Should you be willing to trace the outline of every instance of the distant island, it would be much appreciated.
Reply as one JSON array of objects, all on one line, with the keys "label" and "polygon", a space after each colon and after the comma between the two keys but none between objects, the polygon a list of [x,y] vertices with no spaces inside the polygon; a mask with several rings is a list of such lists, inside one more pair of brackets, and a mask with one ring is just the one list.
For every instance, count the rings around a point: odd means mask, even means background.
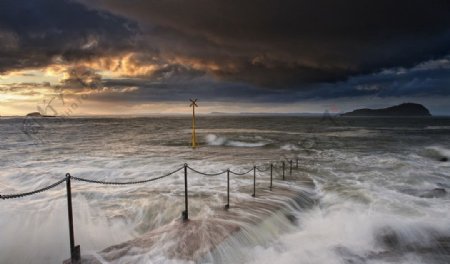
[{"label": "distant island", "polygon": [[377,109],[369,109],[367,108],[354,110],[354,111],[341,114],[341,116],[431,116],[431,114],[427,108],[420,104],[414,103],[405,103],[387,108]]},{"label": "distant island", "polygon": [[46,115],[42,115],[38,112],[31,112],[33,113],[29,113],[25,116],[30,117],[56,117],[54,116]]}]

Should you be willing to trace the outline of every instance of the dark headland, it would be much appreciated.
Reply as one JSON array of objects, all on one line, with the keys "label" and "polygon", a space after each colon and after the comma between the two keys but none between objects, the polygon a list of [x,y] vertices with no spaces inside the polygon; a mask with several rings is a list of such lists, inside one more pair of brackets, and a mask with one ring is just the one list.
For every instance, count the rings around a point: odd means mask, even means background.
[{"label": "dark headland", "polygon": [[427,108],[420,104],[414,103],[402,103],[402,104],[390,107],[379,109],[369,109],[367,108],[354,110],[354,111],[341,114],[341,116],[423,116],[421,117],[431,116],[431,114]]},{"label": "dark headland", "polygon": [[33,113],[29,113],[25,116],[30,117],[54,117],[56,116],[46,115],[42,115],[38,112],[31,112]]}]

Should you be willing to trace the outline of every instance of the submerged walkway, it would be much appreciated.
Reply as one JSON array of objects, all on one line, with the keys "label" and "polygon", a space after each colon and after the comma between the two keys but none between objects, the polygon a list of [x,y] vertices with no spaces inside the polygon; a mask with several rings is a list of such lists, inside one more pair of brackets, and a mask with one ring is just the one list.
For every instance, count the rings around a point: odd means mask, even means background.
[{"label": "submerged walkway", "polygon": [[[294,213],[302,208],[314,206],[313,181],[307,177],[298,175],[298,158],[296,164],[296,173],[293,173],[294,168],[292,159],[289,163],[289,179],[286,175],[286,164],[283,160],[280,166],[275,167],[273,163],[258,167],[254,165],[251,169],[240,172],[236,172],[229,169],[215,173],[207,173],[196,170],[187,164],[161,176],[135,181],[104,181],[76,177],[67,173],[65,178],[47,186],[33,191],[13,194],[0,195],[0,200],[16,199],[44,192],[66,183],[68,217],[71,257],[63,263],[93,263],[111,262],[132,263],[154,257],[165,260],[176,260],[200,262],[221,262],[228,259],[226,248],[238,248],[259,244],[271,238],[276,238],[279,233],[285,232],[291,228],[295,218]],[[71,180],[94,184],[111,185],[129,185],[149,183],[172,175],[184,170],[184,208],[182,218],[148,232],[140,237],[120,244],[114,245],[94,254],[81,256],[80,246],[75,245],[72,204]],[[188,200],[193,197],[188,191],[188,171],[206,176],[227,175],[227,185],[226,206],[220,205],[211,208],[213,212],[202,218],[189,218],[189,209]],[[253,173],[253,185],[238,187],[240,194],[250,194],[234,197],[230,203],[230,174],[237,176],[242,176]],[[263,187],[255,182],[257,173],[267,172],[270,176],[269,187],[265,182]],[[277,180],[277,184],[273,185],[273,173],[275,169],[279,170],[282,176],[281,180]],[[263,230],[259,226],[265,226],[267,230]]]},{"label": "submerged walkway", "polygon": [[[123,262],[123,258],[130,259],[130,263],[137,261],[151,252],[170,260],[177,260],[199,262],[221,262],[226,259],[226,247],[235,243],[243,243],[239,246],[245,246],[259,241],[251,241],[252,233],[262,233],[266,232],[268,236],[275,236],[289,228],[288,226],[295,223],[295,215],[292,214],[295,209],[310,207],[314,204],[312,189],[313,183],[308,179],[302,179],[303,190],[293,186],[277,187],[258,190],[258,196],[241,199],[234,199],[228,211],[222,207],[213,208],[213,214],[204,219],[192,219],[185,221],[180,219],[150,231],[138,238],[116,245],[111,246],[101,251],[95,256],[82,256],[82,263],[98,264],[103,263],[97,259],[108,262]],[[270,226],[269,230],[265,230],[264,225]],[[250,190],[252,186],[242,188]]]}]

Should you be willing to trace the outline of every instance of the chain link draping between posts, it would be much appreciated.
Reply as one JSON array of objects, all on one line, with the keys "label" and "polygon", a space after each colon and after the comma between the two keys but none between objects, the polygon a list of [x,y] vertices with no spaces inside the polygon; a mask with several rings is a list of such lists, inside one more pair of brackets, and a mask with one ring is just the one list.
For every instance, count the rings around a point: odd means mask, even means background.
[{"label": "chain link draping between posts", "polygon": [[[243,172],[236,172],[228,169],[220,172],[214,173],[208,173],[199,171],[191,167],[186,164],[179,168],[173,171],[161,176],[145,180],[135,181],[118,182],[108,181],[95,180],[78,177],[72,176],[69,174],[67,174],[66,178],[60,180],[52,184],[47,186],[30,192],[20,193],[14,194],[0,195],[0,199],[6,200],[7,199],[13,199],[28,196],[34,195],[39,193],[44,192],[56,187],[66,181],[68,177],[75,180],[83,182],[98,184],[111,185],[129,185],[145,183],[155,181],[172,175],[180,171],[186,167],[187,168],[196,173],[206,176],[217,176],[228,172],[235,175],[242,176],[249,173],[255,169],[260,172],[264,172],[268,171],[271,167],[270,166],[263,168],[257,167],[253,167],[247,171]],[[273,164],[272,169],[276,168]]]},{"label": "chain link draping between posts", "polygon": [[231,172],[232,174],[240,176],[250,173],[254,168],[249,169],[248,171],[240,173],[239,172],[235,172],[230,170],[230,174]]},{"label": "chain link draping between posts", "polygon": [[36,194],[49,190],[56,187],[66,181],[68,176],[69,177],[75,180],[84,182],[100,184],[111,185],[127,185],[144,183],[158,180],[169,176],[173,174],[178,172],[184,168],[184,166],[164,175],[158,177],[145,180],[138,181],[118,182],[114,182],[94,180],[87,179],[78,177],[70,176],[70,174],[65,178],[45,187],[29,192],[14,194],[0,195],[0,199],[6,200],[7,199],[12,199],[19,198]]},{"label": "chain link draping between posts", "polygon": [[191,166],[187,166],[187,168],[188,168],[192,171],[199,174],[206,176],[217,176],[223,174],[227,172],[227,170],[222,171],[217,173],[209,173],[201,172],[195,169],[190,167]]},{"label": "chain link draping between posts", "polygon": [[264,169],[263,167],[262,169],[257,167],[256,168],[257,171],[260,172],[265,172],[269,170],[270,170],[270,166],[269,166]]},{"label": "chain link draping between posts", "polygon": [[0,195],[0,198],[4,200],[8,199],[12,199],[19,198],[36,194],[49,190],[56,187],[62,183],[66,181],[66,178],[63,179],[54,183],[50,185],[33,191],[29,192],[14,194],[4,195]]},{"label": "chain link draping between posts", "polygon": [[129,185],[145,183],[154,181],[167,177],[176,173],[180,171],[185,167],[183,166],[171,172],[161,176],[145,180],[137,181],[118,182],[104,181],[87,179],[73,176],[70,177],[73,179],[79,181],[91,183],[109,185]]}]

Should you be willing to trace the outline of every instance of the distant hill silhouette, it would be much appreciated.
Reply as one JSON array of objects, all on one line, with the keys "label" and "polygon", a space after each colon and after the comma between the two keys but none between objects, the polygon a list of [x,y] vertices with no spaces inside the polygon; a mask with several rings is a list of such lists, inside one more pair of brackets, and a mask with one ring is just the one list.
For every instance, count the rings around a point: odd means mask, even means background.
[{"label": "distant hill silhouette", "polygon": [[368,109],[368,108],[353,110],[355,111],[345,113],[340,116],[431,116],[431,114],[427,108],[420,104],[414,103],[403,103],[403,104],[381,109]]},{"label": "distant hill silhouette", "polygon": [[38,112],[31,112],[33,113],[29,113],[25,116],[30,117],[56,117],[54,116],[46,115],[42,115]]},{"label": "distant hill silhouette", "polygon": [[42,115],[38,112],[31,112],[33,113],[29,113],[25,116],[37,117],[41,117]]}]

